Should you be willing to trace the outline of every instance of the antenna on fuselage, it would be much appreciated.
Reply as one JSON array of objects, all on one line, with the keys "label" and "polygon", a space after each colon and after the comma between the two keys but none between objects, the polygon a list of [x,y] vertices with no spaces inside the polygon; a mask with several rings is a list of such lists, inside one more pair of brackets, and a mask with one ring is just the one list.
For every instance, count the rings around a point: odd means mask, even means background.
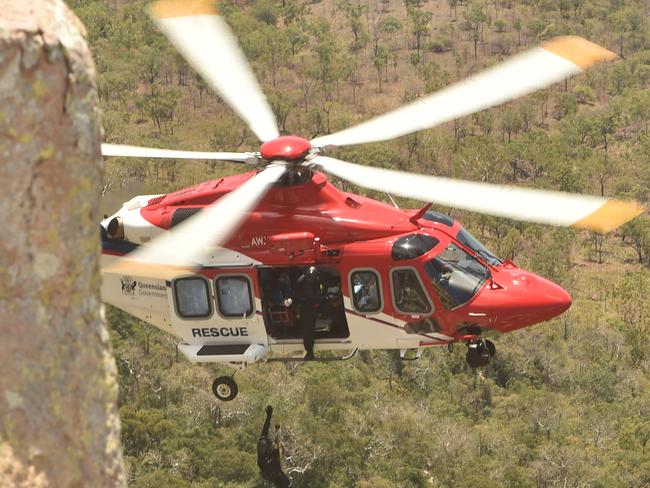
[{"label": "antenna on fuselage", "polygon": [[395,208],[399,209],[399,207],[391,195],[387,192],[385,192],[394,206]]}]

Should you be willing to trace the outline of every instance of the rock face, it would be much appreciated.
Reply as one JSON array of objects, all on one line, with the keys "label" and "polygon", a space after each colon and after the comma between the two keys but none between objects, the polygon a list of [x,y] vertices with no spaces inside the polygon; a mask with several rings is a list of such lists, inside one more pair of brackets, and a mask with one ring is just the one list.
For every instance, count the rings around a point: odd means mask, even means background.
[{"label": "rock face", "polygon": [[117,393],[115,370],[104,322],[100,316],[98,207],[103,165],[100,153],[100,124],[93,65],[80,22],[60,0],[0,1],[0,261],[0,485],[4,487],[100,487],[125,485],[116,403]]}]

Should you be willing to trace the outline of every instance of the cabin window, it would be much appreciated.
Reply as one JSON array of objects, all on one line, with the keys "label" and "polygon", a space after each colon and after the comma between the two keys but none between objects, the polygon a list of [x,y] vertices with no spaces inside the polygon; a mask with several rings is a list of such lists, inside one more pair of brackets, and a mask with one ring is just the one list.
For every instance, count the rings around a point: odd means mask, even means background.
[{"label": "cabin window", "polygon": [[202,278],[196,277],[190,277],[186,278],[179,278],[174,281],[174,290],[176,309],[179,316],[185,318],[204,318],[209,317],[212,313],[209,296],[209,283]]},{"label": "cabin window", "polygon": [[250,316],[253,312],[252,298],[250,280],[244,276],[223,276],[216,279],[216,287],[218,307],[219,312],[222,316],[232,318],[241,318]]},{"label": "cabin window", "polygon": [[391,274],[393,292],[393,296],[395,307],[399,312],[409,314],[429,314],[432,310],[432,306],[414,269],[412,268],[399,268],[393,270]]},{"label": "cabin window", "polygon": [[413,259],[426,253],[435,247],[440,242],[436,238],[423,234],[409,234],[396,240],[392,248],[391,255],[394,260],[404,260]]},{"label": "cabin window", "polygon": [[369,313],[377,312],[382,309],[380,282],[377,273],[371,270],[359,270],[351,272],[350,279],[351,291],[353,304],[355,309],[360,312]]}]

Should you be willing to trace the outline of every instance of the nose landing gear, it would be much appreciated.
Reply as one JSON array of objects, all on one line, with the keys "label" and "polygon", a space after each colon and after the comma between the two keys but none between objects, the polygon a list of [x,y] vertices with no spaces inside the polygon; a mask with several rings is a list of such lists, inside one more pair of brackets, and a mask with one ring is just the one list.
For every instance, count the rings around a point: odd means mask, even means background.
[{"label": "nose landing gear", "polygon": [[472,369],[483,367],[488,365],[491,359],[496,354],[496,349],[494,344],[491,340],[478,339],[467,343],[468,349],[466,356],[466,361]]}]

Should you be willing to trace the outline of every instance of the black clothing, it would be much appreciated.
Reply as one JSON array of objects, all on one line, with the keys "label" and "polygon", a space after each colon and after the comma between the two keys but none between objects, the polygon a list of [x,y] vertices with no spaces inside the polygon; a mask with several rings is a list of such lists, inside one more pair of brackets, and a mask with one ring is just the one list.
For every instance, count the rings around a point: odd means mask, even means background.
[{"label": "black clothing", "polygon": [[265,480],[272,482],[278,488],[291,488],[291,480],[283,473],[281,468],[280,453],[278,446],[269,438],[269,431],[272,413],[272,409],[269,405],[266,410],[267,414],[257,445],[257,462],[261,477]]},{"label": "black clothing", "polygon": [[278,466],[278,469],[271,472],[271,474],[268,478],[263,475],[262,476],[264,480],[272,482],[277,488],[292,488],[291,480],[283,473]]},{"label": "black clothing", "polygon": [[268,461],[273,455],[273,444],[269,436],[269,431],[272,413],[272,409],[269,405],[266,410],[267,415],[259,438],[257,444],[257,463],[260,470],[264,471],[267,467]]},{"label": "black clothing", "polygon": [[264,438],[268,438],[268,437],[270,426],[271,419],[273,411],[272,407],[270,405],[266,407],[266,413],[267,415],[260,435],[260,439]]},{"label": "black clothing", "polygon": [[297,280],[298,287],[297,287],[300,317],[303,330],[303,343],[306,353],[305,359],[313,359],[314,355],[313,351],[314,347],[316,321],[321,300],[320,277],[318,270],[314,266],[310,266]]},{"label": "black clothing", "polygon": [[303,329],[303,345],[306,353],[305,359],[314,359],[315,328],[318,313],[318,309],[313,307],[311,304],[302,304],[300,310],[300,318]]},{"label": "black clothing", "polygon": [[318,304],[321,300],[320,285],[320,275],[317,269],[313,266],[311,266],[301,274],[297,281],[298,286],[296,291],[298,294],[299,299],[306,303]]}]

